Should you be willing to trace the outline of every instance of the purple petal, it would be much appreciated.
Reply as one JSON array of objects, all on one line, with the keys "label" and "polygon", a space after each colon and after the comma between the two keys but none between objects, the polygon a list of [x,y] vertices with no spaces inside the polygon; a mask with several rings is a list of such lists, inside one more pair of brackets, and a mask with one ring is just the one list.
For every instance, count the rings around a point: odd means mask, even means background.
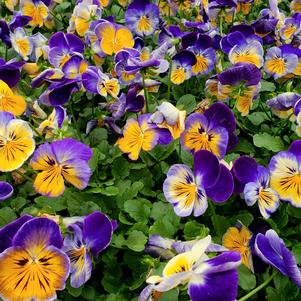
[{"label": "purple petal", "polygon": [[33,218],[29,215],[24,215],[14,221],[6,225],[0,229],[0,253],[1,253],[6,249],[12,246],[12,242],[15,235],[23,224]]},{"label": "purple petal", "polygon": [[204,114],[210,122],[210,124],[214,124],[216,126],[220,126],[224,127],[230,132],[234,132],[236,128],[236,124],[234,115],[230,108],[223,103],[222,102],[218,102],[213,104],[210,108],[205,111]]},{"label": "purple petal", "polygon": [[292,153],[297,157],[299,162],[301,162],[301,140],[295,140],[297,141],[293,141],[288,151]]},{"label": "purple petal", "polygon": [[0,201],[6,200],[7,199],[11,197],[13,193],[13,186],[10,184],[6,182],[2,181],[0,181]]},{"label": "purple petal", "polygon": [[98,94],[98,87],[99,77],[96,69],[92,68],[88,68],[88,70],[82,74],[82,82],[84,87],[87,91],[91,93]]},{"label": "purple petal", "polygon": [[175,61],[179,62],[182,65],[187,66],[191,66],[195,65],[197,61],[195,56],[192,52],[185,50],[181,52],[180,52],[173,57],[172,60]]},{"label": "purple petal", "polygon": [[258,165],[255,159],[246,156],[242,156],[240,157],[234,161],[233,167],[232,169],[236,178],[242,183],[255,182],[257,178],[257,171]]},{"label": "purple petal", "polygon": [[68,160],[79,160],[88,161],[92,156],[92,152],[90,148],[84,144],[74,139],[70,138],[64,138],[66,139],[54,141],[51,145],[53,152],[56,156],[58,162],[60,163],[64,162]]},{"label": "purple petal", "polygon": [[206,191],[207,196],[211,198],[213,201],[218,202],[223,202],[229,199],[233,192],[234,188],[234,182],[233,177],[231,173],[227,167],[221,163],[220,168],[220,172],[219,177],[216,183],[213,187],[207,188]]},{"label": "purple petal", "polygon": [[204,262],[209,265],[211,265],[205,273],[208,274],[219,273],[234,269],[238,267],[241,263],[241,255],[237,252],[224,252],[224,253],[209,259]]},{"label": "purple petal", "polygon": [[271,99],[267,100],[266,105],[267,103],[267,106],[277,110],[287,110],[293,107],[301,97],[301,94],[290,92],[284,92],[286,93],[282,93]]},{"label": "purple petal", "polygon": [[112,238],[113,230],[111,222],[106,215],[100,212],[95,212],[87,216],[84,220],[83,234],[85,241],[93,256],[97,257],[100,252],[106,248],[107,248],[110,243]]},{"label": "purple petal", "polygon": [[193,280],[193,282],[191,281],[188,286],[188,291],[190,298],[194,301],[233,301],[236,299],[238,287],[238,274],[236,270],[230,270],[225,272],[205,275],[199,274],[199,276],[196,274]]},{"label": "purple petal", "polygon": [[194,154],[194,174],[196,179],[196,183],[197,183],[206,189],[210,187],[213,187],[217,182],[219,177],[220,171],[220,165],[218,160],[217,157],[210,152],[206,150],[200,150]]},{"label": "purple petal", "polygon": [[26,249],[30,249],[38,247],[44,247],[52,245],[58,248],[61,248],[63,244],[63,239],[58,225],[53,221],[47,218],[34,218],[24,223],[18,231],[14,237],[13,242],[13,246],[18,246],[22,247]]}]

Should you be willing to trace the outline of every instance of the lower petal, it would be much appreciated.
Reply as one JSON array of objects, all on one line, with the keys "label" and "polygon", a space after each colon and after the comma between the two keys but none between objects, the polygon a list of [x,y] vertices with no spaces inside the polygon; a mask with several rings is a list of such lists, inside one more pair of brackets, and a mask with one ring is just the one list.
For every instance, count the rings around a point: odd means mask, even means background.
[{"label": "lower petal", "polygon": [[64,193],[65,188],[64,181],[64,180],[58,169],[60,167],[53,167],[38,174],[34,182],[34,187],[37,192],[43,195],[45,195],[51,197],[57,197]]},{"label": "lower petal", "polygon": [[190,298],[194,301],[233,301],[236,299],[238,287],[238,274],[236,270],[231,270],[224,272],[220,273],[208,274],[195,274],[189,283],[188,287],[188,291]]}]

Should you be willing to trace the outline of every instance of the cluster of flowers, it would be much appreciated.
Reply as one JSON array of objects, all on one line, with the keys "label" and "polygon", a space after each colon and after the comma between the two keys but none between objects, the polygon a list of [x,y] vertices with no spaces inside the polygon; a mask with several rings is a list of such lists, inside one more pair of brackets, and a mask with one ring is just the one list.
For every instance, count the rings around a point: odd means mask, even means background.
[{"label": "cluster of flowers", "polygon": [[[169,260],[163,269],[162,276],[152,276],[147,279],[148,286],[142,291],[139,297],[139,301],[156,300],[165,292],[170,290],[180,285],[187,285],[189,295],[192,301],[231,301],[236,300],[238,285],[238,275],[236,268],[242,263],[254,272],[260,273],[264,271],[268,265],[272,266],[278,270],[284,275],[291,278],[297,286],[301,289],[301,273],[294,256],[285,245],[283,241],[274,230],[270,229],[270,225],[262,220],[256,219],[250,226],[252,231],[238,221],[236,226],[228,229],[223,238],[223,246],[212,243],[210,235],[204,238],[191,241],[177,241],[156,235],[151,236],[145,251],[153,256],[159,257],[165,260]],[[221,253],[214,257],[208,253]],[[150,296],[154,297],[152,300]]]},{"label": "cluster of flowers", "polygon": [[64,290],[66,281],[70,274],[70,282],[71,286],[77,288],[84,284],[91,276],[93,259],[98,257],[99,253],[105,249],[110,244],[113,232],[118,224],[114,221],[110,221],[107,216],[100,212],[96,212],[84,217],[77,217],[63,218],[56,216],[33,217],[29,215],[24,215],[0,229],[0,265],[1,269],[0,278],[0,295],[3,300],[52,300],[56,299],[56,290]]},{"label": "cluster of flowers", "polygon": [[[254,159],[242,156],[229,166],[222,158],[238,144],[234,111],[246,116],[252,108],[253,101],[258,97],[262,76],[284,82],[301,74],[301,16],[300,0],[291,1],[291,16],[286,17],[279,9],[276,0],[269,0],[269,8],[261,11],[258,19],[249,24],[234,24],[226,35],[217,26],[216,21],[231,23],[235,14],[248,15],[254,0],[235,0],[186,1],[160,0],[157,5],[145,0],[135,0],[129,4],[119,1],[119,5],[125,8],[125,25],[117,23],[114,17],[103,13],[110,4],[109,0],[79,0],[74,7],[67,32],[59,31],[47,37],[35,29],[42,27],[53,29],[56,21],[52,13],[59,0],[5,0],[4,4],[12,15],[5,20],[0,20],[0,38],[7,49],[13,50],[19,55],[18,59],[0,59],[0,171],[24,173],[21,168],[30,157],[29,167],[38,173],[33,182],[37,193],[51,197],[63,195],[66,181],[79,189],[87,188],[91,173],[88,162],[92,156],[91,148],[65,134],[69,121],[66,108],[75,92],[102,96],[106,101],[101,107],[106,113],[87,123],[87,134],[96,127],[105,125],[119,136],[115,145],[132,160],[138,160],[141,151],[150,151],[158,144],[166,145],[177,139],[185,150],[192,153],[194,160],[194,170],[183,164],[175,164],[169,169],[163,188],[165,197],[173,206],[176,214],[182,217],[193,215],[197,217],[205,213],[208,206],[207,197],[218,203],[227,201],[234,193],[242,193],[247,205],[258,203],[260,212],[266,220],[277,209],[280,200],[288,201],[295,207],[301,207],[301,140],[293,142],[289,149],[272,157],[268,168],[258,165]],[[77,287],[86,282],[91,275],[92,259],[109,244],[116,224],[99,211],[83,218],[64,219],[59,224],[49,218],[24,216],[0,230],[0,295],[6,300],[54,300],[56,291],[64,288],[67,277],[71,272],[71,285]],[[252,252],[262,260],[278,269],[300,286],[300,272],[293,256],[273,230],[252,233],[241,224],[237,229],[230,229],[223,239],[226,249],[212,244],[209,236],[199,241],[191,243],[169,242],[170,247],[179,253],[168,262],[161,277],[152,277],[147,281],[151,284],[142,292],[140,299],[145,300],[154,292],[159,294],[181,284],[188,283],[188,293],[193,301],[235,300],[237,292],[237,267],[241,261],[253,270],[250,258]],[[185,110],[178,110],[170,101],[170,84],[180,85],[192,77],[208,76],[205,85],[206,103],[187,117]],[[270,99],[267,104],[277,116],[298,122],[293,129],[301,136],[300,94],[287,92]],[[26,99],[18,89],[22,69],[32,78],[31,87],[43,90],[37,102]],[[166,101],[157,106],[155,112],[149,112],[149,93],[158,92],[164,74],[168,76]],[[8,182],[0,182],[0,201],[12,197],[13,187]],[[172,25],[171,21],[178,11],[187,13],[189,20],[183,19],[180,25]],[[230,237],[234,232],[249,248],[232,246]],[[122,130],[119,126],[127,112],[140,114],[137,118],[128,118]],[[30,118],[40,119],[37,127],[19,118],[24,114]],[[50,140],[35,148],[35,134]],[[155,50],[146,44],[155,33],[158,38]],[[224,252],[210,259],[205,252]],[[49,107],[53,110],[48,117],[40,105],[47,111]]]}]

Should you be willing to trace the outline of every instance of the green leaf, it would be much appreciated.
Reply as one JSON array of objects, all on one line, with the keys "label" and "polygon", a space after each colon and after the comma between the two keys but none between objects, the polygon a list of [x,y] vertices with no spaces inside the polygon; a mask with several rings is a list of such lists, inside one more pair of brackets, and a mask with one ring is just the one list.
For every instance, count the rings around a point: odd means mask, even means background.
[{"label": "green leaf", "polygon": [[50,208],[56,212],[59,211],[63,210],[67,208],[67,205],[65,200],[63,197],[53,198],[42,196],[40,196],[34,199],[35,203],[41,208]]},{"label": "green leaf", "polygon": [[14,199],[10,202],[10,205],[14,211],[18,211],[23,207],[25,206],[27,202],[25,198],[21,197],[18,197]]},{"label": "green leaf", "polygon": [[229,219],[223,216],[218,215],[214,215],[211,217],[212,223],[213,225],[217,235],[220,237],[226,232],[230,225],[229,223]]},{"label": "green leaf", "polygon": [[276,90],[276,87],[274,83],[272,82],[264,81],[266,80],[261,80],[261,87],[260,92],[272,92]]},{"label": "green leaf", "polygon": [[149,230],[149,234],[158,234],[164,237],[172,238],[174,234],[178,231],[178,227],[172,224],[169,220],[165,219],[161,219],[154,222],[155,223],[151,226]]},{"label": "green leaf", "polygon": [[268,301],[286,301],[282,293],[275,289],[271,287],[268,287],[266,290],[266,296]]},{"label": "green leaf", "polygon": [[277,136],[273,136],[267,133],[258,133],[260,134],[255,134],[253,137],[253,141],[254,145],[258,147],[262,147],[274,152],[278,152],[284,149],[284,144],[281,138]]},{"label": "green leaf", "polygon": [[146,222],[150,214],[150,209],[152,205],[148,200],[141,198],[137,199],[135,199],[127,200],[124,204],[124,210],[134,219],[138,222],[140,221],[144,221]]},{"label": "green leaf", "polygon": [[98,194],[102,194],[106,196],[115,196],[119,194],[119,190],[118,187],[113,186],[109,186],[104,188],[102,187],[96,187],[88,190],[87,192],[89,193]]},{"label": "green leaf", "polygon": [[96,291],[94,287],[87,285],[88,286],[84,286],[82,290],[81,296],[85,298],[87,300],[95,300]]},{"label": "green leaf", "polygon": [[257,126],[259,125],[268,119],[265,113],[263,112],[255,112],[247,116],[247,117],[252,123],[253,124]]},{"label": "green leaf", "polygon": [[146,242],[147,242],[147,237],[140,231],[135,230],[130,232],[128,237],[126,241],[127,246],[132,250],[138,252],[140,252],[144,250]]},{"label": "green leaf", "polygon": [[16,219],[17,217],[13,210],[12,209],[8,207],[5,207],[0,209],[0,227],[1,227]]},{"label": "green leaf", "polygon": [[243,265],[242,265],[238,267],[239,280],[238,283],[240,287],[246,291],[249,291],[255,288],[256,286],[256,278],[254,274],[246,267]]},{"label": "green leaf", "polygon": [[121,157],[114,159],[114,161],[112,167],[112,174],[115,179],[119,178],[123,179],[129,176],[130,172],[130,164],[125,158]]},{"label": "green leaf", "polygon": [[184,227],[184,236],[185,240],[192,240],[196,238],[196,237],[201,238],[202,238],[208,235],[209,233],[209,229],[204,225],[199,223],[199,222],[194,221],[190,221],[186,223]]},{"label": "green leaf", "polygon": [[176,105],[179,110],[186,110],[187,114],[189,114],[194,111],[194,110],[196,106],[196,100],[194,95],[190,94],[185,94],[187,95],[184,95],[178,100]]}]

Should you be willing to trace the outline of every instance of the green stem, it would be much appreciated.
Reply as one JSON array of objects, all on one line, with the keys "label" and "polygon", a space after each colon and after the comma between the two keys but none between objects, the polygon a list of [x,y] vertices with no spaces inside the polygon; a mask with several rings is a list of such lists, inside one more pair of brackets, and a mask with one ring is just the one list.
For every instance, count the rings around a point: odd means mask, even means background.
[{"label": "green stem", "polygon": [[148,100],[148,93],[145,83],[145,75],[143,71],[142,73],[142,77],[144,92],[145,101],[146,109],[146,113],[150,112],[149,111]]},{"label": "green stem", "polygon": [[73,109],[72,103],[70,100],[70,109],[72,117],[72,120],[77,134],[78,138],[81,142],[83,142],[80,131],[78,127],[77,121],[76,121]]},{"label": "green stem", "polygon": [[14,170],[14,172],[21,176],[25,179],[32,182],[34,180],[28,176],[25,174],[24,174],[18,170]]},{"label": "green stem", "polygon": [[57,17],[51,10],[50,13],[56,21],[62,24],[63,26],[64,24],[64,22]]},{"label": "green stem", "polygon": [[5,61],[7,61],[8,53],[8,48],[9,47],[5,46]]},{"label": "green stem", "polygon": [[274,271],[272,275],[268,278],[260,285],[251,291],[246,295],[239,299],[237,300],[239,301],[243,301],[247,300],[254,295],[259,291],[269,284],[273,278],[277,275],[278,272],[276,271]]}]

